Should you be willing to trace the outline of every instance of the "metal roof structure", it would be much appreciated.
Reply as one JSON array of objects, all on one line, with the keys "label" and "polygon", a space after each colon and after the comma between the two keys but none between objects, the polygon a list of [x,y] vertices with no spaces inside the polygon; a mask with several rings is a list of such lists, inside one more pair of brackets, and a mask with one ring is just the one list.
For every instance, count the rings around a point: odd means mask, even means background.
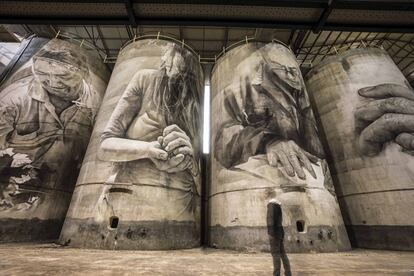
[{"label": "metal roof structure", "polygon": [[8,32],[6,28],[4,28],[1,24],[0,27],[0,42],[17,42],[18,40],[18,38],[14,35],[12,33]]},{"label": "metal roof structure", "polygon": [[0,24],[6,24],[8,30],[22,36],[34,33],[45,36],[68,35],[87,42],[95,46],[103,59],[107,62],[114,62],[120,49],[127,41],[143,35],[164,35],[182,41],[197,52],[203,62],[214,62],[216,57],[235,43],[246,40],[270,41],[275,38],[290,46],[305,70],[329,56],[350,48],[373,46],[386,49],[407,77],[414,75],[414,0],[284,0],[232,1],[200,0],[194,1],[174,0],[167,1],[155,0],[100,0],[96,1],[82,0],[58,1],[48,0],[20,1],[2,1],[0,12]]},{"label": "metal roof structure", "polygon": [[160,0],[71,0],[67,1],[47,0],[19,0],[15,1],[2,1],[2,8],[0,12],[0,24],[42,24],[65,25],[69,24],[84,25],[130,25],[134,27],[140,25],[218,26],[262,28],[309,29],[383,31],[392,31],[403,32],[410,31],[414,24],[414,7],[411,0],[267,0],[248,1],[244,0],[195,0],[191,1],[179,0],[164,1]]}]

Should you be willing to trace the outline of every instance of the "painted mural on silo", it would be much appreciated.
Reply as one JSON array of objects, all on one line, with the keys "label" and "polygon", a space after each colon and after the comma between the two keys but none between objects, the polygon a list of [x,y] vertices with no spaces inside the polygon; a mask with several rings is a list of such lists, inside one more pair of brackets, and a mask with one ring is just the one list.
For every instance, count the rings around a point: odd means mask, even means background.
[{"label": "painted mural on silo", "polygon": [[328,146],[332,156],[333,175],[338,193],[339,200],[350,235],[355,246],[360,247],[381,249],[414,250],[414,218],[410,212],[414,207],[414,161],[413,157],[414,143],[414,91],[393,61],[384,50],[373,48],[353,49],[336,56],[328,58],[307,74],[306,83],[325,133]]},{"label": "painted mural on silo", "polygon": [[323,150],[319,139],[319,135],[298,64],[290,49],[278,43],[248,43],[232,49],[219,59],[212,72],[212,156],[211,185],[209,195],[209,233],[210,244],[215,247],[242,250],[270,250],[267,226],[267,206],[269,202],[278,202],[281,206],[284,235],[284,246],[288,252],[300,252],[315,251],[324,252],[346,250],[350,247]]},{"label": "painted mural on silo", "polygon": [[197,247],[200,243],[200,102],[203,84],[202,70],[196,55],[181,45],[161,39],[144,39],[129,44],[119,54],[105,97],[75,192],[63,229],[60,240],[73,246],[116,249],[172,249]]},{"label": "painted mural on silo", "polygon": [[[33,35],[24,39],[20,43],[18,49],[16,49],[15,53],[1,72],[0,75],[0,91],[2,90],[12,82],[14,82],[19,79],[24,78],[31,74],[32,74],[31,65],[31,59],[35,53],[41,49],[44,45],[50,41],[50,38],[46,38]],[[4,50],[1,44],[0,49],[0,56],[2,55]],[[4,58],[0,58],[1,61]]]},{"label": "painted mural on silo", "polygon": [[94,122],[106,85],[109,74],[101,62],[93,55],[79,45],[54,38],[33,54],[32,58],[10,77],[7,84],[0,93],[0,241],[21,241],[57,239],[70,203],[71,197],[92,130]]}]

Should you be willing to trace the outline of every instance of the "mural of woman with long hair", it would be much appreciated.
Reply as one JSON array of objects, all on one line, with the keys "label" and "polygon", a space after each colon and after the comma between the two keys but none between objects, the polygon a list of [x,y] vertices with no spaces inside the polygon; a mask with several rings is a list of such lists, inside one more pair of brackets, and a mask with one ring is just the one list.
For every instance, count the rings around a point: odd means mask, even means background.
[{"label": "mural of woman with long hair", "polygon": [[[98,155],[101,160],[116,162],[115,172],[107,182],[112,183],[127,183],[137,185],[150,186],[183,191],[185,194],[184,198],[172,199],[167,195],[165,200],[182,201],[181,210],[172,213],[172,217],[192,213],[194,209],[194,196],[200,193],[196,183],[199,170],[199,106],[202,84],[199,77],[195,75],[197,62],[192,53],[179,45],[169,43],[162,58],[159,69],[141,69],[132,77],[115,108],[101,137],[101,143]],[[159,198],[165,198],[160,191]]]}]

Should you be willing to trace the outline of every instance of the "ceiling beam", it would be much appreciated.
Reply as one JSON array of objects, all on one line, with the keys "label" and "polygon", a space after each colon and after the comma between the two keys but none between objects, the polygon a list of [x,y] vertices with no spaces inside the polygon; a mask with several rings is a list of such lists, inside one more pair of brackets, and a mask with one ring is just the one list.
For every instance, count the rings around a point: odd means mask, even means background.
[{"label": "ceiling beam", "polygon": [[399,46],[397,44],[401,38],[402,38],[406,35],[404,33],[400,35],[397,39],[392,42],[390,46],[386,49],[387,52],[391,50],[394,46],[395,45]]},{"label": "ceiling beam", "polygon": [[295,29],[292,29],[289,36],[287,43],[291,48],[292,46],[293,38],[294,38],[296,31]]},{"label": "ceiling beam", "polygon": [[179,40],[181,40],[181,42],[184,38],[183,29],[180,25],[178,28],[179,28]]},{"label": "ceiling beam", "polygon": [[[294,29],[311,30],[315,27],[316,22],[286,22],[254,20],[227,20],[211,18],[201,20],[198,18],[141,18],[136,20],[135,24],[140,25],[152,25],[175,26],[204,26],[233,27],[262,28]],[[130,18],[121,17],[119,18],[90,18],[68,17],[21,17],[15,16],[11,17],[3,16],[0,19],[0,24],[19,24],[42,25],[127,25],[131,25]],[[332,24],[328,22],[322,28],[322,30],[335,31],[351,31],[374,32],[414,33],[414,24],[401,25],[357,24]]]},{"label": "ceiling beam", "polygon": [[[410,66],[414,64],[414,59],[412,60],[406,65],[402,68],[399,70],[404,71],[410,67]],[[413,71],[412,71],[405,75],[406,76],[407,76],[414,72],[414,68]]]},{"label": "ceiling beam", "polygon": [[335,4],[338,1],[334,0],[329,0],[328,5],[323,11],[313,31],[315,33],[319,33],[322,29],[322,28],[326,23],[327,20],[333,9]]},{"label": "ceiling beam", "polygon": [[258,28],[256,33],[255,40],[260,41],[271,41],[273,39],[274,31],[273,29],[266,29]]},{"label": "ceiling beam", "polygon": [[[394,57],[398,57],[397,56],[400,52],[404,50],[405,51],[409,52],[408,49],[404,48],[410,44],[412,44],[414,40],[414,38],[413,36],[410,40],[405,42],[401,47],[401,48],[391,55]],[[399,64],[398,62],[397,65]]]},{"label": "ceiling beam", "polygon": [[101,41],[105,51],[106,56],[109,56],[109,49],[105,40],[101,29],[99,25],[95,27],[97,27],[97,30],[98,36]]},{"label": "ceiling beam", "polygon": [[305,56],[302,61],[300,65],[302,66],[304,62],[305,62],[307,58],[311,53],[318,40],[322,33],[318,33],[320,34],[317,34],[316,38],[314,38],[314,39],[311,46],[307,52],[306,52]]},{"label": "ceiling beam", "polygon": [[13,24],[4,24],[3,27],[5,29],[11,34],[16,33],[20,36],[23,37],[28,37],[33,34],[38,34],[36,35],[48,38],[54,38],[56,34],[56,30],[52,29],[50,24],[41,25],[35,26],[34,25],[30,26],[26,24],[17,25]]},{"label": "ceiling beam", "polygon": [[136,17],[134,13],[132,0],[125,0],[125,6],[128,16],[129,21],[131,26],[135,27],[137,26],[137,22]]},{"label": "ceiling beam", "polygon": [[[326,6],[327,0],[256,0],[253,2],[250,0],[195,0],[191,1],[185,0],[171,0],[167,1],[163,0],[131,0],[131,2],[146,4],[181,4],[211,5],[224,5],[247,6],[258,6],[281,7],[286,7],[309,8],[322,8]],[[71,3],[103,3],[120,4],[125,2],[125,0],[67,0],[64,2]],[[34,0],[29,2],[36,2],[52,3],[61,2],[58,0]],[[27,0],[16,0],[13,2],[28,2]]]},{"label": "ceiling beam", "polygon": [[41,25],[101,25],[130,25],[129,18],[123,17],[99,18],[87,17],[89,18],[77,17],[44,17],[46,16],[38,17],[23,17],[15,16],[11,17],[7,16],[0,16],[0,24],[5,24],[9,21],[9,24],[18,24]]},{"label": "ceiling beam", "polygon": [[133,37],[133,35],[131,31],[130,26],[125,26],[126,31],[128,35],[129,40],[131,40]]},{"label": "ceiling beam", "polygon": [[224,32],[223,48],[225,49],[227,48],[227,44],[229,44],[229,29],[227,26]]},{"label": "ceiling beam", "polygon": [[414,11],[414,2],[411,0],[401,0],[397,1],[389,0],[349,0],[343,1],[345,0],[339,0],[336,7],[338,9],[344,9],[367,10],[391,10],[410,11]]},{"label": "ceiling beam", "polygon": [[[350,43],[347,47],[347,51],[349,49],[351,49],[352,45],[357,42],[359,42],[358,40],[362,34],[362,32],[360,32]],[[348,44],[347,42],[346,44]]]},{"label": "ceiling beam", "polygon": [[333,42],[332,41],[324,56],[322,57],[321,61],[326,58],[327,55],[330,55],[332,48],[335,47],[336,44],[339,39],[342,35],[343,32],[339,32],[337,36],[336,37]]},{"label": "ceiling beam", "polygon": [[[331,31],[325,38],[322,44],[318,46],[320,47],[319,48],[317,52],[314,56],[312,60],[311,59],[310,63],[313,64],[318,56],[321,52],[324,46],[328,46],[327,43],[333,32]],[[315,40],[316,42],[316,39]]]},{"label": "ceiling beam", "polygon": [[305,38],[305,35],[309,36],[309,32],[308,32],[305,30],[300,30],[297,36],[296,37],[295,41],[294,41],[292,49],[293,51],[296,55],[298,54],[298,50],[300,49]]},{"label": "ceiling beam", "polygon": [[[329,0],[255,0],[254,2],[250,0],[195,0],[191,1],[185,0],[171,0],[167,1],[163,0],[131,0],[131,2],[147,4],[165,4],[166,2],[169,4],[186,4],[209,5],[224,5],[247,6],[259,6],[282,7],[311,8],[326,8]],[[410,0],[339,0],[337,8],[344,9],[381,10],[414,10],[414,3]],[[64,2],[71,3],[117,3],[121,4],[125,2],[125,0],[67,0]],[[44,2],[48,3],[59,2],[58,0],[34,0],[33,2]],[[28,2],[28,0],[14,0],[14,2]]]}]

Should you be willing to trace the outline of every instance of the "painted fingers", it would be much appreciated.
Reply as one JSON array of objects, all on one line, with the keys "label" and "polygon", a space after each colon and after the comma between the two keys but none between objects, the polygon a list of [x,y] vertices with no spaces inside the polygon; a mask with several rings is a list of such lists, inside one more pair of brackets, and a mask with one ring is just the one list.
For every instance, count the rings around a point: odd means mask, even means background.
[{"label": "painted fingers", "polygon": [[276,166],[280,163],[288,176],[294,177],[296,175],[301,179],[306,179],[305,168],[312,176],[312,177],[316,178],[316,174],[312,167],[312,163],[316,163],[318,160],[318,158],[312,155],[301,148],[293,141],[277,141],[267,146],[267,156],[270,166]]},{"label": "painted fingers", "polygon": [[394,141],[406,150],[414,150],[414,137],[412,133],[414,133],[414,91],[407,87],[395,84],[382,84],[380,85],[363,88],[357,91],[359,95],[369,102],[365,105],[356,109],[355,114],[355,126],[356,130],[359,134],[359,138],[358,142],[361,153],[368,156],[374,156],[382,152],[383,144],[387,142]]},{"label": "painted fingers", "polygon": [[166,127],[163,131],[163,135],[157,138],[157,142],[160,146],[160,148],[165,154],[161,155],[164,159],[166,153],[167,157],[163,160],[163,165],[159,162],[155,165],[160,169],[169,173],[173,173],[183,171],[192,167],[193,161],[193,157],[194,153],[191,141],[187,134],[180,128],[176,125],[171,125]]}]

